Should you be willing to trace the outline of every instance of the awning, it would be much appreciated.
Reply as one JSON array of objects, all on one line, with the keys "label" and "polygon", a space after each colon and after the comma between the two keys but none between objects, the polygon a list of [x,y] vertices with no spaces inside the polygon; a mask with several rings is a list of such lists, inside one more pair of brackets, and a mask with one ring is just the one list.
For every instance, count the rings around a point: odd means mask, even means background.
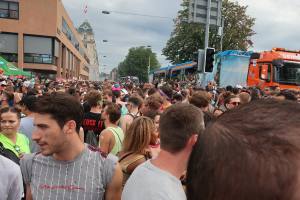
[{"label": "awning", "polygon": [[0,55],[0,73],[5,75],[8,76],[25,76],[29,77],[32,75],[28,72],[26,72],[21,69],[18,68],[11,63],[7,61],[3,58]]}]

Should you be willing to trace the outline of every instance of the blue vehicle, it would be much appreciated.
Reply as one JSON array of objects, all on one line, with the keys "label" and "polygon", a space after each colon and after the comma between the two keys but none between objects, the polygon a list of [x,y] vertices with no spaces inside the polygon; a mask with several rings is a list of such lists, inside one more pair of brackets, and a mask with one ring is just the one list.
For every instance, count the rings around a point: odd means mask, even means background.
[{"label": "blue vehicle", "polygon": [[154,81],[155,80],[162,80],[160,79],[169,80],[186,80],[188,77],[197,75],[197,63],[195,62],[190,61],[188,62],[182,63],[170,66],[162,67],[159,69],[153,71],[149,74],[150,78],[150,80]]}]

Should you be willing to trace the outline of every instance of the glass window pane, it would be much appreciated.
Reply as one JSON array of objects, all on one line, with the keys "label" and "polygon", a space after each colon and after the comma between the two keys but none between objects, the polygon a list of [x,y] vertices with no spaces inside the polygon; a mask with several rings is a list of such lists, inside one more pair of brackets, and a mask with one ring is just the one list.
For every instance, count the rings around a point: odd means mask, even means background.
[{"label": "glass window pane", "polygon": [[8,9],[8,2],[0,2],[0,9]]},{"label": "glass window pane", "polygon": [[9,15],[9,11],[7,10],[0,9],[0,18],[8,18]]},{"label": "glass window pane", "polygon": [[10,18],[12,18],[17,19],[18,17],[18,11],[12,10],[10,10]]},{"label": "glass window pane", "polygon": [[18,3],[16,3],[10,2],[9,7],[10,10],[18,10]]}]

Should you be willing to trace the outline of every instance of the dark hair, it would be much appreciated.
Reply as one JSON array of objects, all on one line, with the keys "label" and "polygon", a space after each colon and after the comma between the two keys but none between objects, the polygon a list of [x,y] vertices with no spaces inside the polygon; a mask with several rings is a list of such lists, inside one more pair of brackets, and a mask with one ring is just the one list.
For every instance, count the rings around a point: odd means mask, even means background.
[{"label": "dark hair", "polygon": [[113,90],[112,93],[115,98],[119,98],[121,96],[121,92],[118,90]]},{"label": "dark hair", "polygon": [[229,86],[226,86],[226,91],[233,92],[233,87],[231,85],[227,85]]},{"label": "dark hair", "polygon": [[181,94],[177,93],[173,95],[173,100],[179,101],[179,102],[183,101],[183,96]]},{"label": "dark hair", "polygon": [[16,114],[18,119],[21,119],[21,115],[20,110],[14,107],[3,107],[5,108],[1,108],[0,111],[0,116],[4,113],[6,113],[11,112]]},{"label": "dark hair", "polygon": [[161,114],[157,111],[153,110],[150,110],[146,111],[144,114],[143,112],[143,116],[145,116],[151,118],[153,120],[155,120],[155,118],[158,114],[159,115]]},{"label": "dark hair", "polygon": [[167,97],[167,100],[171,100],[173,97],[173,92],[172,88],[167,85],[164,85],[159,88],[161,95]]},{"label": "dark hair", "polygon": [[32,111],[34,109],[34,105],[37,99],[37,97],[33,95],[24,95],[19,103],[22,106],[26,106],[26,108],[30,111]]},{"label": "dark hair", "polygon": [[297,186],[299,174],[300,136],[299,134],[300,114],[300,105],[295,102],[287,101],[278,101],[270,99],[266,100],[259,100],[246,104],[219,117],[217,121],[208,126],[204,132],[198,139],[190,158],[187,171],[187,200],[247,200],[291,200],[297,190]]},{"label": "dark hair", "polygon": [[286,100],[297,101],[297,97],[295,93],[289,90],[284,90],[280,92],[277,96],[281,96],[285,97]]},{"label": "dark hair", "polygon": [[200,134],[204,129],[204,124],[202,111],[193,105],[189,104],[174,104],[167,109],[160,117],[160,124],[159,129],[161,141],[161,148],[172,153],[176,153],[182,150],[185,146],[189,138],[194,134]]},{"label": "dark hair", "polygon": [[76,95],[76,88],[73,86],[71,86],[71,88],[70,86],[66,92],[71,95],[74,96]]},{"label": "dark hair", "polygon": [[128,104],[129,102],[132,103],[135,107],[139,107],[143,104],[143,100],[138,96],[131,96],[128,100]]},{"label": "dark hair", "polygon": [[106,104],[106,107],[105,112],[108,114],[109,120],[111,123],[115,123],[120,119],[121,115],[121,105],[114,103],[109,102],[109,103]]},{"label": "dark hair", "polygon": [[33,112],[41,114],[49,114],[58,124],[62,129],[66,122],[70,120],[74,120],[76,123],[76,130],[79,134],[80,127],[82,122],[84,111],[83,113],[83,108],[76,98],[75,97],[65,93],[61,92],[54,92],[56,93],[52,93],[49,95],[44,95],[39,97],[34,105]]}]

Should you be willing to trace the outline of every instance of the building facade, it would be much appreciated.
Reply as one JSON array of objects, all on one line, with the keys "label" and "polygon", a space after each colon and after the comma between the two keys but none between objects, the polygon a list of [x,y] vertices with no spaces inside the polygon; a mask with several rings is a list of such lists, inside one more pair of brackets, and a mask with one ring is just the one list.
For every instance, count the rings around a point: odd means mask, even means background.
[{"label": "building facade", "polygon": [[86,20],[79,26],[78,31],[79,35],[80,35],[84,45],[87,51],[87,54],[90,62],[89,65],[89,79],[93,81],[99,81],[100,79],[100,73],[98,56],[96,44],[93,30],[89,22]]},{"label": "building facade", "polygon": [[89,79],[89,60],[88,55],[80,36],[74,26],[61,1],[62,0],[0,0],[0,55],[9,61],[15,63],[18,67],[31,72],[35,75],[55,79],[55,78],[72,79]]},{"label": "building facade", "polygon": [[118,79],[118,70],[119,69],[115,68],[111,70],[110,75],[110,80],[115,81],[119,80]]}]

